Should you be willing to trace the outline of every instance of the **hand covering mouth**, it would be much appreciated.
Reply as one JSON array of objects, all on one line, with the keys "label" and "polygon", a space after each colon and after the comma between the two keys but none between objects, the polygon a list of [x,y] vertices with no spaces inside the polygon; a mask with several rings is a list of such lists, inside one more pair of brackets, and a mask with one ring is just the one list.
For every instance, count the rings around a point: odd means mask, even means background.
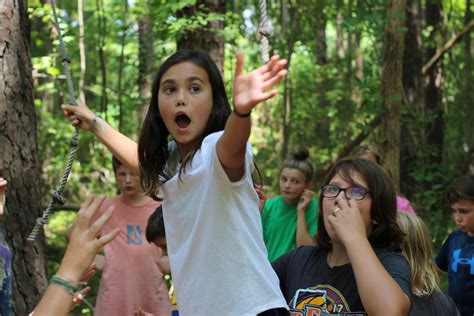
[{"label": "hand covering mouth", "polygon": [[184,128],[188,127],[191,121],[191,119],[184,113],[178,113],[175,118],[175,121],[179,128]]}]

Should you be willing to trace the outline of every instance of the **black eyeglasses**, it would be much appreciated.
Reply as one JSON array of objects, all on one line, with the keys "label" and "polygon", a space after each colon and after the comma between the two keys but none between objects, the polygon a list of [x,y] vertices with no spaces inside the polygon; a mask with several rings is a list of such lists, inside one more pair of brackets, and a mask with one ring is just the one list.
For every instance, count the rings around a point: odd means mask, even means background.
[{"label": "black eyeglasses", "polygon": [[345,188],[341,188],[335,185],[325,185],[321,187],[322,192],[322,196],[329,198],[333,198],[337,197],[340,192],[344,191],[345,196],[347,199],[358,200],[362,200],[369,191],[366,189],[357,186]]}]

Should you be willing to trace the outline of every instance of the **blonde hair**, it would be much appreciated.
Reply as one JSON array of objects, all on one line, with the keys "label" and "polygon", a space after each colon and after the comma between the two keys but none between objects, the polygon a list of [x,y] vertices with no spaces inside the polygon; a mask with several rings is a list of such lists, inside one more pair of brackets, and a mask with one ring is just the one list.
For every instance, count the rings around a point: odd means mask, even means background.
[{"label": "blonde hair", "polygon": [[397,212],[397,221],[401,229],[405,236],[401,246],[402,251],[409,263],[412,275],[412,292],[418,296],[427,296],[439,290],[439,276],[433,260],[433,252],[431,239],[426,225],[421,218],[415,215],[408,214],[403,212]]}]

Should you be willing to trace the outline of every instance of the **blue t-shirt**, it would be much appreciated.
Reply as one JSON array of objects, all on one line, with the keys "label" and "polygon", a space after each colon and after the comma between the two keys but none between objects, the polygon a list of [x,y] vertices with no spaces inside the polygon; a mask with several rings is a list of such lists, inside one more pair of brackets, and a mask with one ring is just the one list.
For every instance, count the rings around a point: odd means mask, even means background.
[{"label": "blue t-shirt", "polygon": [[469,236],[464,232],[458,230],[450,234],[436,258],[436,263],[440,269],[448,273],[449,290],[449,294],[456,304],[462,316],[468,315],[470,316],[474,315],[474,237]]}]

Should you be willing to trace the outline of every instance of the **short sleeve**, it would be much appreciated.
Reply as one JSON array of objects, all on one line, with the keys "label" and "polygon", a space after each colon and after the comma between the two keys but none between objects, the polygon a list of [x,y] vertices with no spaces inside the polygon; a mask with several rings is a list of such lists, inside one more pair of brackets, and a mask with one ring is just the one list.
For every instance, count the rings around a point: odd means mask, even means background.
[{"label": "short sleeve", "polygon": [[397,283],[405,294],[409,297],[411,296],[411,286],[412,288],[411,272],[409,264],[403,255],[399,253],[388,253],[385,255],[380,257],[380,260],[386,270]]},{"label": "short sleeve", "polygon": [[251,144],[248,141],[246,145],[245,164],[245,170],[244,174],[240,180],[234,181],[229,180],[224,168],[219,160],[217,153],[217,143],[219,139],[223,134],[223,130],[209,135],[204,139],[201,148],[201,153],[203,161],[208,162],[210,165],[215,175],[221,179],[225,179],[226,181],[231,183],[235,186],[239,186],[248,179],[251,179],[251,174],[253,173],[254,169],[252,150]]},{"label": "short sleeve", "polygon": [[280,283],[280,288],[284,296],[287,297],[286,289],[287,287],[287,282],[286,282],[288,274],[291,257],[294,251],[291,251],[281,256],[277,259],[271,263],[273,268],[279,279]]}]

